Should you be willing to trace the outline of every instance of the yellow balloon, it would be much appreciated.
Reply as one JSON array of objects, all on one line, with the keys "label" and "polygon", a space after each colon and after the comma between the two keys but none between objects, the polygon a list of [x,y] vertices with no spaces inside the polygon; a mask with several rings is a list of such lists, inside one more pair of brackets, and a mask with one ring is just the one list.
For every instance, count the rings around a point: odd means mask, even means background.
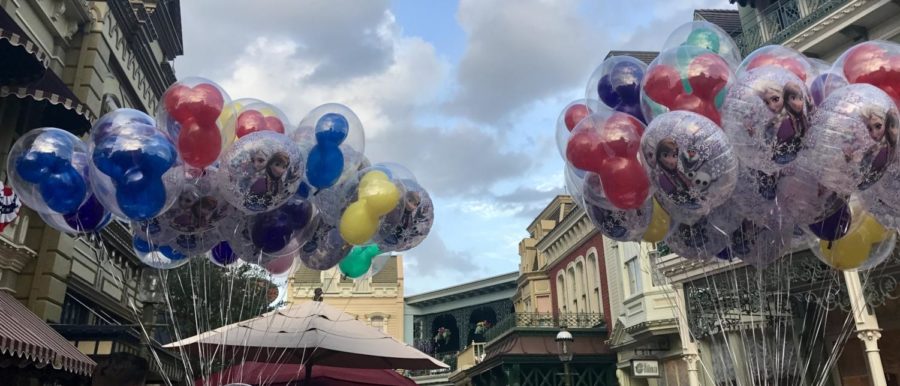
[{"label": "yellow balloon", "polygon": [[217,120],[217,124],[222,130],[222,135],[225,139],[225,143],[223,149],[228,149],[236,139],[235,130],[237,113],[242,107],[241,103],[237,102],[233,102],[225,106]]},{"label": "yellow balloon", "polygon": [[667,212],[662,208],[655,198],[652,198],[653,204],[651,219],[647,229],[643,236],[643,240],[648,242],[655,243],[663,240],[667,233],[668,233],[671,219]]},{"label": "yellow balloon", "polygon": [[372,238],[377,230],[379,223],[377,217],[372,216],[367,207],[365,200],[359,200],[349,205],[342,215],[339,227],[340,234],[344,240],[353,245],[358,245],[366,242]]},{"label": "yellow balloon", "polygon": [[858,268],[867,261],[877,245],[890,238],[891,232],[884,227],[870,214],[866,213],[857,228],[841,238],[832,242],[820,240],[820,248],[821,254],[829,266],[839,270],[850,270]]},{"label": "yellow balloon", "polygon": [[395,184],[388,179],[387,175],[380,171],[370,171],[364,175],[360,182],[358,190],[358,197],[359,201],[365,201],[368,210],[377,217],[385,215],[395,208],[399,201],[400,193]]}]

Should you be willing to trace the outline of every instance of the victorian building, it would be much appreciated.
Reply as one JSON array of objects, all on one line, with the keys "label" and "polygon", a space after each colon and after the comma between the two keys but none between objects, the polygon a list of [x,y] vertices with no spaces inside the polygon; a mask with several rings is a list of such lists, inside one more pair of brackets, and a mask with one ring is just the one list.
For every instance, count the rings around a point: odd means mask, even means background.
[{"label": "victorian building", "polygon": [[312,300],[320,288],[324,302],[355,317],[371,326],[378,328],[397,339],[402,341],[404,337],[404,292],[402,255],[391,255],[381,270],[373,276],[355,280],[344,277],[336,267],[325,271],[320,271],[301,266],[290,279],[288,283],[286,302],[297,304]]},{"label": "victorian building", "polygon": [[[596,229],[582,210],[576,206],[570,196],[556,196],[527,228],[529,235],[519,243],[520,269],[513,298],[515,312],[501,319],[484,334],[483,352],[473,361],[466,360],[449,379],[456,385],[561,385],[568,379],[578,385],[616,385],[615,370],[616,358],[607,343],[612,314],[603,236]],[[574,338],[564,347],[557,344],[557,335]],[[459,363],[463,363],[464,356],[460,356]]]},{"label": "victorian building", "polygon": [[[160,289],[151,285],[139,289],[145,269],[133,254],[127,225],[115,222],[98,236],[74,238],[47,227],[35,213],[22,207],[16,220],[0,232],[0,315],[16,321],[0,329],[1,352],[0,371],[5,384],[32,384],[32,379],[59,384],[81,384],[90,374],[95,362],[114,352],[128,352],[145,357],[152,366],[148,384],[182,383],[181,360],[161,349],[152,338],[155,312],[144,310],[157,302]],[[125,0],[93,1],[60,0],[56,1],[0,1],[0,146],[5,149],[0,160],[5,167],[7,151],[19,136],[36,127],[56,127],[84,136],[96,118],[115,108],[128,107],[153,113],[162,93],[176,79],[170,62],[182,53],[180,5],[178,0],[129,1]]]}]

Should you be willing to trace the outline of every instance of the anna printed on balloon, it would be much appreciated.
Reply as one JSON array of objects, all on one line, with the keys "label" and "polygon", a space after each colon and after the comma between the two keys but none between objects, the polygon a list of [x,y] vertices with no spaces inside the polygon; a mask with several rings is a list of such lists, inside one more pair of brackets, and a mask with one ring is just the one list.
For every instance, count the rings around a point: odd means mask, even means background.
[{"label": "anna printed on balloon", "polygon": [[703,161],[698,159],[698,154],[692,148],[680,153],[678,145],[673,138],[664,138],[657,143],[655,153],[655,160],[658,171],[658,185],[661,191],[667,195],[677,205],[691,208],[697,206],[697,198],[690,190],[695,187],[695,182],[708,185],[709,181],[696,180],[691,178],[696,176]]}]

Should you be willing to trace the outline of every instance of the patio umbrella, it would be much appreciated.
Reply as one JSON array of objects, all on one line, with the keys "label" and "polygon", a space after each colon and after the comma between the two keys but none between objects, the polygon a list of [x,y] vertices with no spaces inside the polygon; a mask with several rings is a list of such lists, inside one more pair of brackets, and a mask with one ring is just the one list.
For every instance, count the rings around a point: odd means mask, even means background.
[{"label": "patio umbrella", "polygon": [[399,341],[375,328],[366,325],[352,316],[321,302],[312,301],[274,311],[252,319],[228,325],[163,346],[167,348],[183,348],[192,352],[223,353],[229,357],[249,361],[273,363],[305,364],[308,370],[312,365],[351,368],[384,369],[437,369],[450,367],[445,364]]},{"label": "patio umbrella", "polygon": [[[251,385],[294,385],[299,380],[304,379],[305,375],[304,366],[295,364],[285,364],[250,362],[245,362],[214,374],[206,380],[198,380],[194,386],[221,386],[231,383],[243,383]],[[384,369],[359,369],[339,368],[327,366],[316,366],[310,379],[311,385],[318,386],[416,386],[414,381],[392,370]]]}]

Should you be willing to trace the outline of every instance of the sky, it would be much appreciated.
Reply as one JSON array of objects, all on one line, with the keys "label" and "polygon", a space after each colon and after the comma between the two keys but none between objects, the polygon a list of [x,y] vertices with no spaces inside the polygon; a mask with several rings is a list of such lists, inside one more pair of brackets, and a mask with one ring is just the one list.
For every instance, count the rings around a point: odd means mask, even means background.
[{"label": "sky", "polygon": [[435,221],[429,237],[418,247],[404,253],[404,271],[407,296],[518,270],[518,244],[527,234],[526,228],[555,195],[564,193],[563,166],[554,139],[555,124],[562,108],[573,100],[583,98],[588,77],[610,50],[660,50],[668,32],[692,20],[693,9],[735,9],[727,0],[630,0],[502,0],[271,0],[256,2],[225,0],[193,0],[181,2],[185,54],[174,61],[177,77],[200,76],[221,84],[233,99],[248,97],[261,99],[280,107],[294,125],[317,105],[335,102],[349,106],[362,120],[366,138],[365,153],[372,162],[397,162],[409,168],[434,199]]}]

